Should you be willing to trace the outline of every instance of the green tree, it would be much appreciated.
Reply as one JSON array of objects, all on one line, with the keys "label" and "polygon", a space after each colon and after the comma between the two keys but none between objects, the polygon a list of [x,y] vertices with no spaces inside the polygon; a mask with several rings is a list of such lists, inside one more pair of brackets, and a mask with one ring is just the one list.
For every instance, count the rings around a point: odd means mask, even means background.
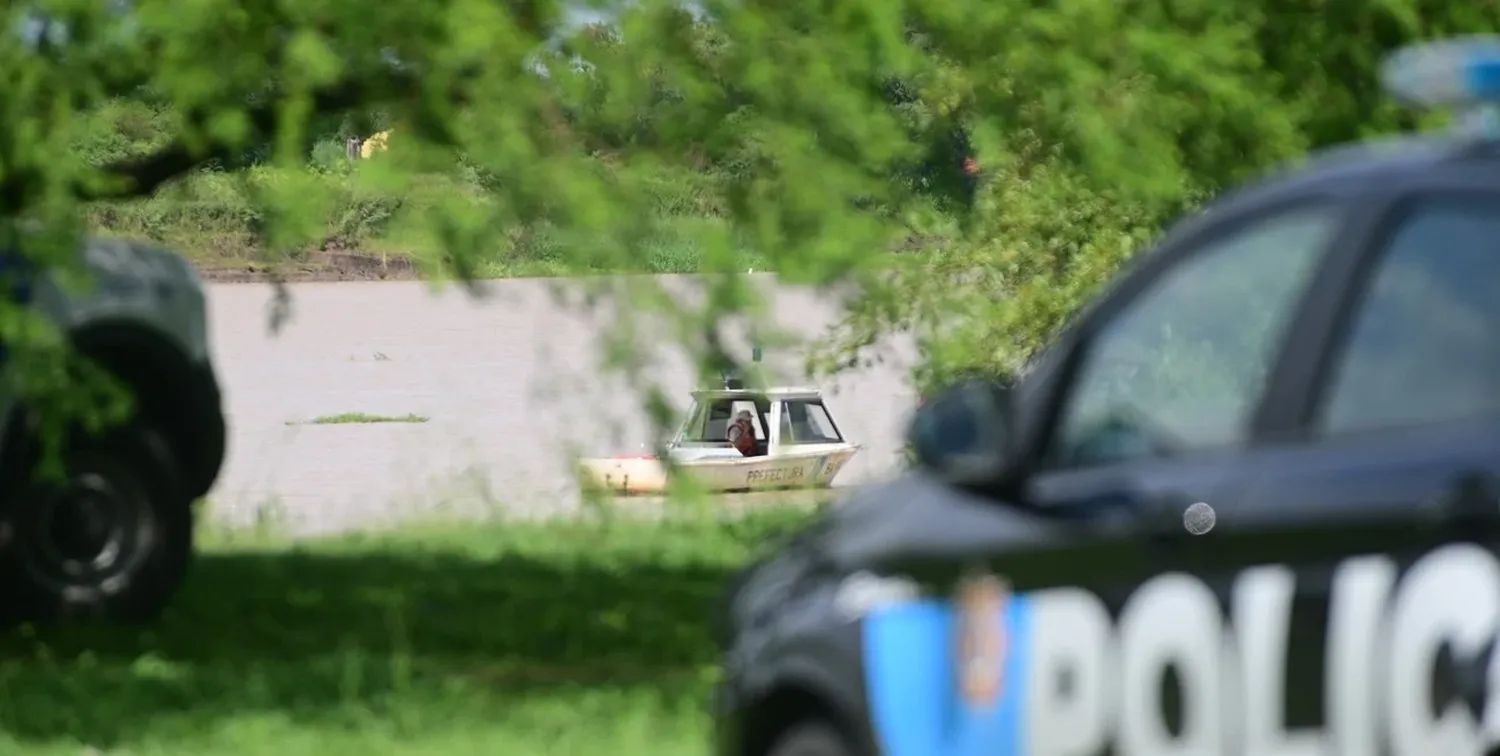
[{"label": "green tree", "polygon": [[[1071,2],[1040,8],[992,10],[1021,14],[1013,35],[998,41],[988,86],[972,89],[971,118],[985,134],[979,153],[989,173],[975,224],[964,232],[946,231],[931,254],[905,259],[893,274],[872,277],[837,332],[827,339],[813,364],[829,371],[853,364],[883,335],[899,330],[914,334],[923,352],[914,378],[921,387],[941,384],[966,373],[1010,374],[1024,364],[1133,254],[1154,238],[1163,226],[1219,192],[1316,148],[1445,120],[1400,110],[1380,88],[1378,66],[1391,50],[1426,39],[1489,32],[1500,22],[1500,9],[1483,3],[1443,4],[1411,0],[1333,7],[1305,0],[1280,0],[1251,6],[1182,0],[1117,3]],[[934,45],[946,54],[962,48],[939,35]],[[970,62],[968,75],[982,74]]]},{"label": "green tree", "polygon": [[[1020,364],[1162,224],[1236,181],[1323,143],[1399,124],[1378,95],[1373,67],[1380,51],[1420,36],[1492,25],[1493,10],[1404,0],[1337,10],[1353,27],[1313,23],[1326,4],[1291,0],[1248,6],[1188,0],[1069,0],[1046,4],[959,0],[868,0],[702,3],[700,16],[659,0],[615,6],[613,27],[571,27],[563,4],[546,0],[241,1],[219,0],[19,0],[5,6],[4,28],[28,43],[0,45],[0,66],[11,83],[0,96],[0,243],[44,265],[70,265],[89,203],[146,197],[205,167],[242,165],[257,150],[285,179],[256,183],[253,199],[269,246],[288,249],[314,240],[334,196],[300,169],[318,140],[393,125],[401,144],[349,180],[390,194],[416,190],[427,174],[469,171],[484,178],[482,194],[453,194],[409,220],[445,252],[439,275],[465,280],[503,250],[505,230],[545,223],[563,259],[593,267],[638,265],[663,233],[689,234],[706,271],[719,273],[704,304],[689,307],[649,288],[624,291],[638,311],[668,316],[681,338],[719,362],[717,324],[727,314],[755,310],[755,300],[738,276],[743,251],[751,250],[790,281],[820,284],[856,280],[862,291],[819,363],[841,366],[885,332],[911,329],[924,347],[923,382],[968,369],[1009,370]],[[714,222],[666,229],[660,187],[693,181],[692,203]],[[949,186],[955,157],[971,150],[984,170],[978,187]],[[0,309],[0,326],[19,337],[19,311]],[[885,254],[903,241],[920,254]]]}]

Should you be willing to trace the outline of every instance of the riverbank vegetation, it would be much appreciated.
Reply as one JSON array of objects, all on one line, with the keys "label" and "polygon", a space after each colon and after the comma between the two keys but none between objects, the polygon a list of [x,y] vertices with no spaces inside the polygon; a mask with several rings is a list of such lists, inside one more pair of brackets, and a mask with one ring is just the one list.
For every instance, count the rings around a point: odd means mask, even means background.
[{"label": "riverbank vegetation", "polygon": [[143,632],[82,628],[0,635],[0,752],[76,756],[80,753],[112,754],[290,756],[354,753],[466,756],[495,750],[540,756],[702,755],[709,740],[707,705],[719,658],[710,629],[729,577],[749,559],[807,520],[807,509],[770,509],[730,520],[686,513],[651,522],[626,519],[569,523],[415,524],[397,532],[292,542],[273,534],[211,533],[179,600],[161,624]]},{"label": "riverbank vegetation", "polygon": [[[280,271],[294,278],[335,266],[340,255],[382,261],[367,278],[441,274],[446,253],[442,241],[429,232],[430,214],[455,201],[483,205],[488,195],[484,176],[461,162],[415,175],[395,189],[387,186],[386,166],[348,158],[345,140],[356,137],[353,127],[338,125],[311,145],[304,165],[280,166],[253,154],[236,170],[215,166],[188,174],[146,198],[89,205],[86,221],[98,233],[155,241],[183,254],[210,278],[243,271]],[[544,218],[520,219],[493,238],[493,248],[476,257],[474,275],[481,278],[575,275],[597,273],[692,273],[704,267],[693,240],[703,227],[723,226],[726,211],[719,178],[708,172],[664,166],[639,181],[650,213],[660,221],[658,230],[643,242],[639,261],[581,260],[570,255],[562,229]],[[93,115],[80,148],[92,163],[101,165],[146,154],[170,136],[175,121],[165,105],[134,98],[108,102]],[[294,242],[278,245],[270,240],[264,197],[293,188],[313,204],[304,211],[305,232]],[[748,250],[738,251],[744,268],[765,268],[767,263]],[[601,152],[598,161],[607,165],[609,158]]]},{"label": "riverbank vegetation", "polygon": [[[0,139],[0,217],[48,219],[48,233],[18,239],[33,257],[61,259],[79,228],[155,239],[179,248],[205,269],[230,268],[265,275],[311,273],[347,257],[366,275],[420,274],[466,280],[496,275],[695,271],[731,274],[697,307],[657,292],[634,292],[627,311],[671,310],[677,334],[705,356],[706,373],[727,360],[714,329],[724,315],[754,313],[755,299],[735,276],[753,268],[806,284],[855,283],[847,317],[816,362],[828,370],[853,364],[892,330],[913,332],[922,347],[921,384],[971,370],[1012,371],[1165,224],[1240,181],[1332,143],[1411,127],[1378,87],[1378,64],[1385,52],[1414,40],[1493,29],[1500,20],[1489,4],[1402,0],[1331,7],[1315,0],[1276,0],[1250,8],[1169,0],[1077,0],[1050,4],[909,0],[784,4],[649,1],[593,8],[608,24],[580,25],[574,9],[543,0],[501,6],[478,0],[366,3],[321,0],[288,12],[203,0],[190,13],[164,0],[140,0],[128,6],[32,2],[8,10],[30,45],[10,46],[0,63],[19,82],[2,103],[9,127]],[[389,150],[352,165],[345,159],[344,139],[390,131]],[[655,359],[612,344],[627,371]]]},{"label": "riverbank vegetation", "polygon": [[[430,210],[456,198],[482,203],[485,190],[468,176],[436,174],[421,178],[397,193],[383,191],[359,175],[359,164],[335,163],[323,171],[256,167],[233,173],[209,172],[191,177],[144,201],[95,205],[86,213],[92,229],[104,234],[149,240],[180,252],[210,279],[232,278],[238,272],[282,273],[293,280],[343,274],[350,278],[405,278],[443,275],[446,251],[425,227]],[[697,207],[702,198],[693,194],[690,178],[673,176],[654,183],[654,204],[661,217],[659,229],[642,246],[639,261],[575,260],[568,254],[565,237],[557,227],[544,221],[519,224],[495,238],[493,251],[474,262],[475,278],[546,277],[617,273],[695,273],[703,269],[702,258],[693,241],[702,228],[722,225],[722,219]],[[256,197],[281,185],[299,182],[311,185],[310,195],[321,201],[305,239],[280,247],[268,244]],[[738,267],[766,269],[766,261],[749,250],[738,250]],[[369,263],[358,267],[351,259]]]}]

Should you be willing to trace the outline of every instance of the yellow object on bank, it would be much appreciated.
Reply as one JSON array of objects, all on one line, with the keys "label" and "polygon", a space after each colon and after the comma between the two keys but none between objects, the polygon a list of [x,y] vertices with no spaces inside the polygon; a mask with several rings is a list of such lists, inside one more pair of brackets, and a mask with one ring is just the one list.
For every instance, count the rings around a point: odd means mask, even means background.
[{"label": "yellow object on bank", "polygon": [[364,140],[360,147],[360,155],[362,159],[369,159],[374,153],[387,150],[390,130],[386,130],[377,133]]}]

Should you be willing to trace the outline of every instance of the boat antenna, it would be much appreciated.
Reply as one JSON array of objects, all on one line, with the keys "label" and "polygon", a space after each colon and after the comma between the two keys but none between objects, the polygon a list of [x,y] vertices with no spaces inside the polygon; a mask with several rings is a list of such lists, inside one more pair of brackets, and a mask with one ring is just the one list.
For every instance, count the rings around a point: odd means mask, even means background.
[{"label": "boat antenna", "polygon": [[744,388],[744,382],[738,371],[731,367],[727,367],[721,371],[721,375],[723,383],[723,388],[727,390],[740,390]]},{"label": "boat antenna", "polygon": [[[725,390],[741,390],[745,388],[745,383],[740,371],[731,366],[721,371]],[[751,362],[757,364],[762,361],[762,348],[758,345],[752,346]]]}]

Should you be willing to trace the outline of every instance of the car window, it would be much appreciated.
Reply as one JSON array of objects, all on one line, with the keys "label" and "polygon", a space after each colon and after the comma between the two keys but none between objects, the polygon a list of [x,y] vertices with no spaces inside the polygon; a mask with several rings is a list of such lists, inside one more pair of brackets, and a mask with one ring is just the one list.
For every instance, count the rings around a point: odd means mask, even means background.
[{"label": "car window", "polygon": [[1329,377],[1316,425],[1325,434],[1436,424],[1500,412],[1500,252],[1500,195],[1476,195],[1423,203],[1395,228],[1355,312],[1348,335]]},{"label": "car window", "polygon": [[1175,263],[1106,323],[1088,345],[1057,426],[1048,456],[1051,466],[1064,467],[1095,465],[1231,445],[1241,442],[1293,311],[1339,221],[1338,209],[1322,204],[1278,212],[1214,238]]}]

